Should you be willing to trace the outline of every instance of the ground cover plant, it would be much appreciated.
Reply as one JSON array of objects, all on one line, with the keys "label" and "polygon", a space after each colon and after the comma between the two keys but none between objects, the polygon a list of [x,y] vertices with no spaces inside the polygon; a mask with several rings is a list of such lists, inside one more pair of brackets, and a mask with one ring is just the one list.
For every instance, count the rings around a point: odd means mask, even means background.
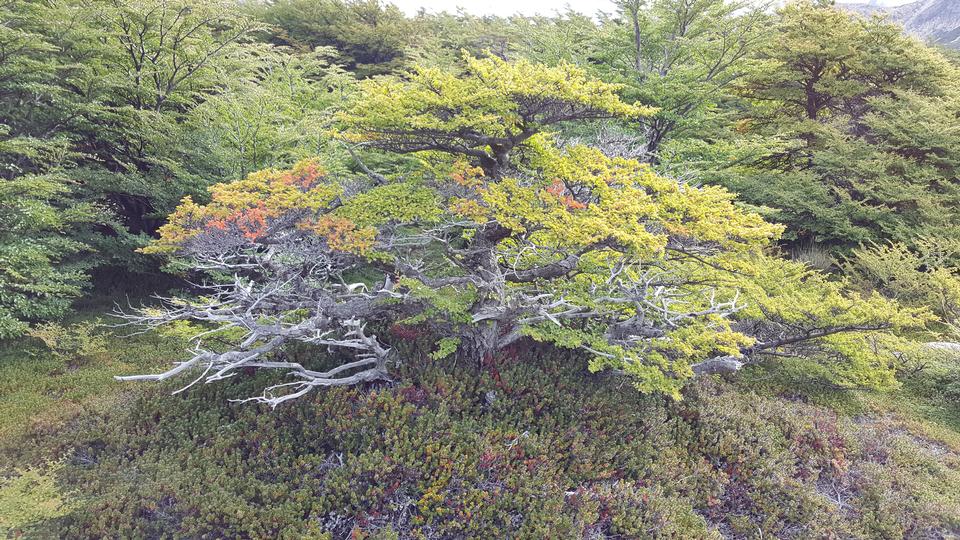
[{"label": "ground cover plant", "polygon": [[374,0],[14,0],[0,3],[0,538],[324,538],[328,539],[603,538],[956,538],[960,536],[960,266],[957,229],[960,99],[958,57],[907,35],[880,16],[859,16],[829,2],[797,0],[775,7],[724,0],[618,0],[613,13],[504,17],[422,12],[414,16]]},{"label": "ground cover plant", "polygon": [[[683,401],[643,395],[564,356],[531,346],[526,352],[500,357],[484,366],[455,369],[451,358],[403,368],[403,383],[334,388],[308,395],[275,415],[267,405],[234,406],[227,400],[244,397],[275,378],[269,372],[252,379],[200,386],[170,398],[173,383],[124,398],[123,406],[80,419],[48,439],[46,453],[67,450],[61,462],[46,470],[46,488],[72,503],[45,521],[33,521],[25,531],[57,531],[68,537],[349,537],[394,538],[500,536],[526,538],[558,537],[803,538],[837,535],[869,538],[950,536],[959,530],[960,440],[954,426],[911,416],[873,401],[881,394],[826,388],[817,379],[791,380],[792,396],[770,391],[771,378],[785,378],[761,365],[748,368],[743,382],[735,383],[713,376],[686,387]],[[795,392],[806,385],[835,400],[832,406],[812,404]],[[956,412],[949,400],[917,390],[900,395],[930,398]],[[934,383],[939,374],[921,375],[920,384]],[[8,498],[16,486],[0,490]]]}]

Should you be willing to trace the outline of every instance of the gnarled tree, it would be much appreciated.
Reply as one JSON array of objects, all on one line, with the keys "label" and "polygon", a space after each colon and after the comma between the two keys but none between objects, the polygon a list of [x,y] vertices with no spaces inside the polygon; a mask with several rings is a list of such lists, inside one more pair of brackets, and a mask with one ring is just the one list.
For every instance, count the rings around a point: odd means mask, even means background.
[{"label": "gnarled tree", "polygon": [[[747,354],[830,351],[837,376],[845,382],[879,385],[889,381],[891,330],[920,325],[927,320],[921,311],[904,311],[880,297],[863,298],[844,292],[842,285],[763,252],[782,229],[736,207],[731,194],[719,187],[695,187],[658,176],[646,165],[584,146],[559,148],[542,129],[555,122],[605,114],[642,114],[646,111],[618,101],[615,86],[589,80],[578,70],[468,59],[473,75],[462,79],[421,69],[409,80],[369,82],[359,104],[343,116],[343,139],[403,152],[431,152],[432,159],[413,174],[390,179],[375,173],[364,179],[344,179],[325,174],[318,162],[304,162],[289,171],[263,171],[236,183],[214,186],[210,203],[202,206],[185,199],[150,251],[175,253],[209,276],[200,299],[168,299],[166,305],[129,314],[130,321],[155,326],[190,320],[210,326],[195,337],[192,357],[163,374],[129,377],[125,379],[162,379],[194,369],[207,383],[235,375],[245,368],[278,368],[296,377],[250,399],[275,405],[324,386],[388,378],[396,346],[381,330],[392,324],[414,325],[435,339],[434,357],[456,354],[482,360],[527,338],[585,352],[593,370],[612,369],[629,374],[639,390],[678,396],[684,380],[695,374],[738,368]],[[348,361],[322,371],[291,361],[282,352],[293,341],[352,351]],[[212,333],[231,345],[225,349],[202,346]]]}]

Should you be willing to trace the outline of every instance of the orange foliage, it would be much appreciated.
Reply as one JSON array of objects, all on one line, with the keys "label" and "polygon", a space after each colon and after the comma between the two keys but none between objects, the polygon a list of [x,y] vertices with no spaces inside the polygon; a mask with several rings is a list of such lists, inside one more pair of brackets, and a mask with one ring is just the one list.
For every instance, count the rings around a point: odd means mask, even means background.
[{"label": "orange foliage", "polygon": [[256,241],[265,235],[268,229],[268,219],[276,216],[266,206],[262,201],[252,207],[237,210],[232,213],[221,218],[217,218],[207,221],[205,225],[207,230],[215,229],[225,231],[232,227],[236,227],[244,237],[251,241]]},{"label": "orange foliage", "polygon": [[356,223],[346,218],[335,216],[325,215],[311,222],[303,223],[299,226],[315,233],[324,238],[331,249],[339,251],[363,254],[372,247],[375,239],[376,231],[373,227],[366,227],[358,228]]},{"label": "orange foliage", "polygon": [[450,212],[458,216],[466,218],[478,223],[481,223],[487,219],[488,211],[485,207],[475,200],[459,198],[454,198],[449,207]]},{"label": "orange foliage", "polygon": [[296,164],[293,169],[282,174],[278,178],[279,182],[286,185],[296,186],[300,188],[304,191],[308,191],[317,185],[319,181],[323,179],[325,175],[325,171],[315,161],[307,161]]},{"label": "orange foliage", "polygon": [[267,220],[268,212],[261,202],[259,206],[236,213],[236,222],[238,227],[242,232],[245,238],[252,241],[257,240],[267,232]]},{"label": "orange foliage", "polygon": [[566,194],[566,187],[560,179],[554,179],[554,180],[550,187],[546,188],[547,192],[559,199],[561,203],[565,205],[569,209],[574,210],[586,208],[586,204],[576,200],[572,195]]},{"label": "orange foliage", "polygon": [[456,184],[466,187],[477,187],[482,185],[483,169],[479,167],[471,167],[466,161],[457,161],[453,166],[450,176]]},{"label": "orange foliage", "polygon": [[[270,169],[252,173],[242,180],[210,186],[211,202],[205,205],[198,205],[188,198],[184,199],[167,224],[160,228],[161,239],[142,251],[150,253],[174,252],[189,240],[204,232],[234,232],[251,242],[258,242],[267,234],[273,221],[291,212],[306,212],[307,216],[315,216],[325,210],[341,193],[341,187],[325,180],[325,171],[316,160],[305,160],[284,171]],[[332,244],[355,246],[362,245],[358,232],[342,232]]]}]

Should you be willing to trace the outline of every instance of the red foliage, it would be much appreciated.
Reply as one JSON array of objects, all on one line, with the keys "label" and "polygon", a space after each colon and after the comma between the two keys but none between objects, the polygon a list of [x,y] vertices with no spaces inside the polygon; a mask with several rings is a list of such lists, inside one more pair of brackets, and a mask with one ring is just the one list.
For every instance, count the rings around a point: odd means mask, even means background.
[{"label": "red foliage", "polygon": [[405,325],[397,323],[392,325],[389,330],[390,334],[401,339],[408,340],[415,340],[422,336],[421,330],[414,326]]},{"label": "red foliage", "polygon": [[487,448],[480,457],[478,461],[478,468],[482,470],[486,470],[491,468],[501,458],[496,454]]},{"label": "red foliage", "polygon": [[245,238],[251,241],[255,241],[263,236],[267,231],[267,211],[262,202],[256,207],[247,210],[239,212],[235,219],[238,227],[243,234]]},{"label": "red foliage", "polygon": [[234,226],[245,238],[251,241],[256,241],[261,238],[266,234],[268,227],[267,221],[269,213],[264,203],[260,202],[257,206],[239,210],[224,218],[211,220],[206,223],[207,230],[217,229],[215,230],[225,231]]},{"label": "red foliage", "polygon": [[311,162],[300,166],[282,175],[279,179],[280,182],[287,185],[295,185],[299,187],[305,192],[317,185],[318,181],[324,177],[324,171],[320,168],[318,164]]},{"label": "red foliage", "polygon": [[556,197],[569,209],[573,210],[586,208],[586,204],[576,200],[572,195],[566,194],[566,186],[560,179],[554,179],[552,185],[546,189],[547,192]]},{"label": "red foliage", "polygon": [[424,405],[428,400],[428,395],[421,387],[412,386],[403,388],[399,391],[404,401],[419,406]]}]

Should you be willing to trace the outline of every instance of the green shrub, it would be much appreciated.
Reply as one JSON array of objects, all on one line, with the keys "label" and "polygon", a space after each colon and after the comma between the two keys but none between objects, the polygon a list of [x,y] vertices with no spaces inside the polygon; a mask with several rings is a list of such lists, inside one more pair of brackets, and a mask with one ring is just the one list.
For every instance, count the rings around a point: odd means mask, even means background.
[{"label": "green shrub", "polygon": [[28,332],[30,336],[42,341],[55,357],[63,361],[70,367],[76,367],[91,361],[106,359],[109,354],[107,347],[107,336],[98,330],[102,327],[99,320],[81,322],[66,326],[51,322],[37,325]]},{"label": "green shrub", "polygon": [[955,336],[960,335],[960,240],[950,239],[919,239],[912,248],[902,243],[872,244],[855,250],[841,260],[841,268],[854,284],[864,289],[873,289],[906,305],[929,307]]},{"label": "green shrub", "polygon": [[66,515],[73,505],[57,485],[55,475],[64,467],[62,462],[48,463],[45,469],[34,468],[16,471],[9,477],[0,479],[0,536],[13,535],[18,536],[45,520],[49,520]]},{"label": "green shrub", "polygon": [[860,538],[948,536],[960,526],[960,452],[944,443],[916,435],[894,420],[871,423],[838,415],[823,407],[754,393],[710,377],[690,387],[682,403],[638,394],[620,386],[616,378],[586,373],[575,358],[528,349],[482,366],[455,366],[455,360],[430,360],[401,367],[403,383],[328,389],[278,410],[226,402],[276,379],[263,373],[222,385],[200,385],[175,396],[151,388],[122,411],[87,418],[59,436],[74,451],[58,479],[80,493],[76,508],[61,522],[50,522],[61,536],[75,538],[125,537],[370,538],[583,538],[853,537]]},{"label": "green shrub", "polygon": [[[72,442],[68,439],[58,440],[57,435],[66,423],[82,415],[107,413],[130,393],[130,387],[113,379],[114,375],[132,373],[167,363],[182,354],[184,342],[171,338],[162,338],[154,334],[142,334],[121,340],[109,334],[96,332],[93,322],[79,325],[83,330],[77,331],[75,326],[62,327],[46,336],[61,343],[59,356],[39,340],[26,339],[0,344],[0,475],[12,468],[38,465],[49,459],[54,459]],[[65,345],[61,333],[67,334],[66,342],[73,342],[76,351]],[[102,341],[106,346],[105,353],[97,346]]]}]

